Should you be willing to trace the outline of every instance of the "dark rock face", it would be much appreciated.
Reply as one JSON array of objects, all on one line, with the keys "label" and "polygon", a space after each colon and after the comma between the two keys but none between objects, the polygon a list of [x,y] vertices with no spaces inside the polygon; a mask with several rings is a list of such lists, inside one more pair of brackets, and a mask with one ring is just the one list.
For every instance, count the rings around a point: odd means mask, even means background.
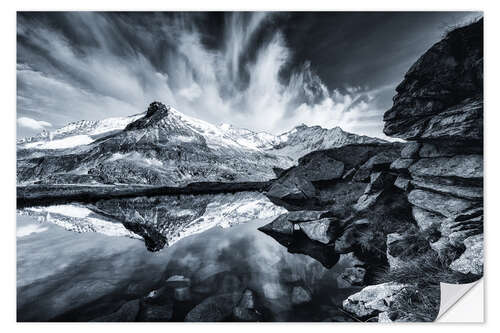
[{"label": "dark rock face", "polygon": [[394,106],[384,114],[385,125],[384,133],[390,136],[406,139],[442,139],[467,141],[471,140],[482,141],[483,133],[482,119],[483,118],[483,21],[482,19],[477,22],[450,32],[444,39],[433,46],[410,68],[401,84],[396,88],[397,94],[394,98]]},{"label": "dark rock face", "polygon": [[[358,285],[364,282],[366,274],[372,274],[374,267],[387,264],[385,256],[385,236],[402,228],[409,228],[412,222],[411,211],[405,192],[393,185],[398,174],[389,168],[400,155],[402,146],[398,144],[385,144],[381,145],[355,145],[312,153],[299,160],[299,165],[288,170],[272,184],[266,194],[270,199],[292,210],[259,229],[271,236],[288,248],[289,252],[306,254],[321,262],[326,267],[330,267],[336,263],[340,254],[354,251],[367,259],[367,265],[346,272],[345,284]],[[287,196],[275,197],[278,189],[283,193],[294,194],[298,192],[297,185],[306,182],[316,190],[307,192],[307,199],[293,201]],[[318,175],[309,170],[310,166],[319,164],[324,160],[326,165],[337,166],[343,171],[337,173],[330,171],[319,181],[310,174]],[[356,174],[367,174],[356,180]],[[296,181],[290,182],[292,176]],[[349,176],[345,177],[347,169]]]},{"label": "dark rock face", "polygon": [[275,203],[283,206],[289,210],[314,209],[322,209],[334,204],[338,207],[349,205],[362,194],[369,179],[371,170],[380,170],[386,168],[399,156],[402,145],[396,143],[392,144],[366,144],[350,145],[338,148],[313,152],[301,158],[297,166],[284,171],[280,177],[272,183],[266,195]]},{"label": "dark rock face", "polygon": [[260,228],[261,231],[268,231],[274,233],[281,234],[285,236],[293,236],[296,231],[301,231],[310,239],[325,244],[330,244],[333,240],[337,229],[341,228],[340,221],[330,217],[333,213],[326,211],[295,211],[280,215],[280,216],[270,223]]},{"label": "dark rock face", "polygon": [[442,40],[429,49],[410,69],[397,89],[393,107],[384,114],[385,125],[384,132],[388,135],[414,141],[407,144],[401,153],[401,159],[394,162],[391,168],[398,173],[398,186],[408,192],[408,200],[412,206],[413,217],[421,231],[435,230],[434,235],[429,239],[430,247],[438,253],[442,261],[448,263],[450,268],[464,274],[482,276],[483,181],[483,19],[472,24],[452,31]]},{"label": "dark rock face", "polygon": [[273,230],[274,226],[266,225],[266,226],[259,228],[259,230],[274,238],[278,242],[282,245],[287,248],[288,252],[293,253],[303,254],[307,255],[321,263],[326,268],[331,268],[339,261],[339,254],[335,252],[335,248],[332,244],[328,245],[311,239],[300,230],[295,231],[291,234],[281,233],[283,232],[277,232]]}]

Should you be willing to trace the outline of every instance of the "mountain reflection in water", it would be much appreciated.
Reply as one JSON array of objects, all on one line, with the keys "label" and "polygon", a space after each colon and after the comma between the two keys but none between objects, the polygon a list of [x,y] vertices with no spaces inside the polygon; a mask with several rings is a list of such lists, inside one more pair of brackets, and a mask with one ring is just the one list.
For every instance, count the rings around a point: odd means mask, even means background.
[{"label": "mountain reflection in water", "polygon": [[[172,321],[182,321],[193,307],[214,295],[240,295],[247,289],[253,290],[263,310],[261,320],[278,321],[350,321],[338,308],[341,302],[354,289],[336,289],[336,278],[344,268],[341,262],[329,270],[314,258],[301,254],[293,254],[271,237],[256,229],[270,222],[273,218],[259,219],[227,228],[214,227],[206,231],[182,238],[173,245],[157,252],[148,251],[141,240],[125,237],[112,237],[95,232],[79,233],[68,231],[57,225],[38,221],[34,217],[18,215],[17,230],[17,312],[19,321],[87,321],[115,311],[128,301],[145,298],[151,291],[161,289],[169,277],[179,275],[191,281],[189,297],[174,303]],[[311,295],[311,301],[301,305],[294,301],[293,293],[294,287],[301,287]]]}]

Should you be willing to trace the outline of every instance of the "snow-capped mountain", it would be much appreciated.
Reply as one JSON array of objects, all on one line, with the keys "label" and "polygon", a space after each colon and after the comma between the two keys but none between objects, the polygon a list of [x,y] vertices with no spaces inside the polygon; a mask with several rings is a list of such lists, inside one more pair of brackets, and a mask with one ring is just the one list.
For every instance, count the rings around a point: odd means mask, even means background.
[{"label": "snow-capped mountain", "polygon": [[18,140],[17,149],[18,156],[17,171],[18,183],[105,183],[182,185],[199,181],[261,181],[274,178],[273,168],[287,168],[293,165],[298,158],[312,151],[356,143],[378,142],[382,140],[346,133],[339,128],[325,129],[318,126],[308,127],[304,125],[278,136],[263,132],[256,132],[246,129],[237,128],[228,124],[215,125],[186,115],[169,106],[154,101],[146,112],[128,117],[109,118],[101,121],[82,121],[71,123],[55,131],[42,133],[34,137]]},{"label": "snow-capped mountain", "polygon": [[144,113],[139,114],[127,117],[114,117],[101,120],[84,120],[72,122],[61,128],[49,132],[44,130],[39,134],[35,136],[18,139],[16,144],[23,148],[46,149],[61,149],[75,147],[75,146],[88,144],[103,136],[112,134],[114,132],[122,130],[130,123],[144,116]]},{"label": "snow-capped mountain", "polygon": [[239,192],[234,194],[224,194],[170,197],[159,196],[150,198],[144,197],[121,199],[101,200],[92,205],[72,204],[57,205],[42,207],[31,207],[19,210],[17,214],[34,216],[40,224],[49,223],[55,224],[67,230],[80,233],[95,232],[114,237],[128,237],[144,240],[149,250],[156,251],[166,246],[170,246],[185,237],[202,232],[214,227],[226,228],[238,224],[254,220],[274,217],[286,212],[284,208],[275,205],[263,194],[256,192]]},{"label": "snow-capped mountain", "polygon": [[340,147],[350,144],[373,143],[382,143],[387,141],[371,137],[358,135],[344,131],[339,127],[335,127],[331,129],[326,129],[319,126],[307,126],[302,124],[289,131],[277,136],[277,144],[273,145],[272,152],[281,155],[290,157],[296,160],[310,152],[314,151]]}]

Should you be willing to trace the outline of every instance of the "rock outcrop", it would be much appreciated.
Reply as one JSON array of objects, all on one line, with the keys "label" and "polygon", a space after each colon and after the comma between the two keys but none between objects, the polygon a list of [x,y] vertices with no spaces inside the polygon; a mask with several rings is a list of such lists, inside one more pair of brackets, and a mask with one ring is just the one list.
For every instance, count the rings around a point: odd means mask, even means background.
[{"label": "rock outcrop", "polygon": [[384,134],[412,141],[401,151],[401,158],[395,161],[390,167],[399,173],[399,182],[408,194],[408,200],[413,207],[413,217],[423,233],[433,227],[439,236],[433,238],[430,245],[452,269],[465,274],[482,275],[483,185],[483,19],[472,24],[449,32],[445,38],[430,49],[412,66],[397,89],[393,107],[384,114]]},{"label": "rock outcrop", "polygon": [[388,144],[380,143],[378,144],[364,144],[348,145],[343,147],[313,152],[299,159],[298,165],[282,172],[280,177],[272,183],[266,195],[274,202],[283,206],[290,210],[317,209],[321,210],[325,207],[333,206],[337,207],[350,206],[365,191],[366,183],[370,182],[370,171],[378,171],[386,169],[400,153],[402,145],[398,143]]},{"label": "rock outcrop", "polygon": [[[304,244],[314,244],[315,251],[300,251],[322,262],[332,264],[327,260],[335,254],[340,265],[346,255],[352,256],[350,264],[342,264],[344,269],[337,278],[337,288],[346,288],[370,285],[343,301],[343,309],[362,320],[389,322],[404,321],[434,320],[439,308],[439,282],[448,279],[454,283],[461,283],[475,280],[482,276],[483,236],[483,81],[482,19],[472,24],[449,32],[445,38],[430,49],[413,65],[397,89],[393,107],[384,114],[385,134],[408,141],[403,144],[360,144],[313,152],[299,159],[298,165],[287,170],[281,170],[278,179],[272,182],[266,194],[273,203],[286,207],[289,211],[261,229],[289,248],[297,248],[298,238]],[[425,297],[433,304],[424,307]]]},{"label": "rock outcrop", "polygon": [[371,317],[377,316],[381,313],[389,310],[396,296],[402,292],[407,288],[407,285],[394,283],[383,283],[385,284],[374,285],[366,287],[359,292],[350,296],[343,302],[342,306],[345,310],[354,314],[358,317],[364,319],[368,319]]}]

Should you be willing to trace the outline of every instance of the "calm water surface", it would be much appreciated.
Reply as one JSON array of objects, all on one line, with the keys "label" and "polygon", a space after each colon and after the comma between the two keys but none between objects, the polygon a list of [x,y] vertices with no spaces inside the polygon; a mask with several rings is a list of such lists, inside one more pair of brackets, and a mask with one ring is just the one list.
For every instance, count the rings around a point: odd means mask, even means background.
[{"label": "calm water surface", "polygon": [[[18,321],[87,321],[115,310],[126,301],[143,297],[150,292],[163,286],[166,279],[174,275],[181,275],[191,279],[191,298],[174,309],[174,320],[182,321],[187,312],[206,298],[215,295],[231,293],[240,293],[247,288],[253,289],[266,310],[265,321],[344,321],[350,319],[337,308],[346,296],[353,293],[353,289],[336,289],[336,277],[343,269],[340,263],[328,270],[313,258],[300,254],[290,254],[285,247],[257,229],[273,219],[256,220],[229,228],[216,227],[182,239],[173,245],[158,252],[149,252],[141,240],[122,237],[112,237],[97,233],[74,233],[51,223],[40,222],[29,216],[18,216],[17,225],[17,305]],[[301,286],[312,295],[312,301],[306,305],[293,305],[291,296],[294,286]]]}]

